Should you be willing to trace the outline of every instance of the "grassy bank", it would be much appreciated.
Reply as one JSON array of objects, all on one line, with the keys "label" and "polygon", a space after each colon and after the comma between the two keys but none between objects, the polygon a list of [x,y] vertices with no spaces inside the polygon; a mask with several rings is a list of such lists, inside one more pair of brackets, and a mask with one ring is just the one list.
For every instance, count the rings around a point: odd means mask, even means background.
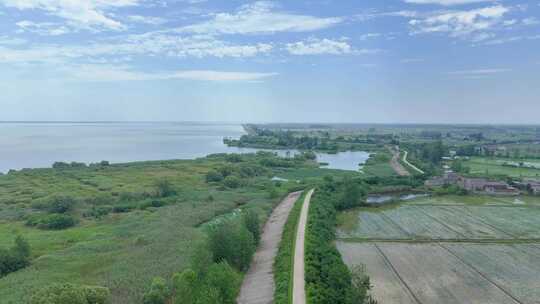
[{"label": "grassy bank", "polygon": [[300,213],[302,209],[303,203],[306,193],[304,192],[302,196],[298,199],[290,213],[284,228],[279,248],[274,264],[274,277],[276,284],[274,299],[274,304],[288,304],[292,303],[292,294],[293,282],[292,278],[294,269],[294,258],[296,235]]},{"label": "grassy bank", "polygon": [[[264,220],[282,196],[289,191],[289,183],[274,184],[270,180],[276,170],[285,171],[310,166],[299,160],[285,164],[272,156],[251,156],[236,158],[218,156],[189,161],[146,162],[118,165],[61,169],[43,169],[14,172],[0,177],[0,247],[5,248],[12,246],[15,235],[21,235],[29,242],[32,250],[31,265],[24,269],[0,278],[0,297],[2,303],[23,303],[36,291],[52,283],[70,283],[105,286],[110,289],[112,303],[141,303],[142,296],[153,278],[158,276],[166,278],[186,268],[193,253],[193,245],[206,237],[201,224],[238,209],[252,209]],[[73,198],[73,204],[65,214],[76,221],[76,226],[62,230],[51,230],[28,226],[26,221],[29,216],[44,216],[51,212],[46,206],[59,194]],[[207,173],[216,170],[229,171],[231,178],[227,181],[207,182]],[[164,196],[158,185],[161,180],[167,180],[171,193]]]}]

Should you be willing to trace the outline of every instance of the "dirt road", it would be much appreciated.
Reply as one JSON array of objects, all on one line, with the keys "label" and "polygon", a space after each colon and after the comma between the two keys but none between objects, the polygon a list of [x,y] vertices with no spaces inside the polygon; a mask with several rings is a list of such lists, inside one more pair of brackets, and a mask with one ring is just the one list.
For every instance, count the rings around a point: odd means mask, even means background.
[{"label": "dirt road", "polygon": [[408,165],[408,166],[416,171],[421,174],[425,174],[425,172],[420,169],[412,164],[407,160],[408,152],[409,151],[404,151],[403,162]]},{"label": "dirt road", "polygon": [[305,246],[305,233],[309,208],[312,194],[313,194],[314,190],[310,190],[305,198],[298,223],[297,234],[295,246],[294,264],[293,285],[293,304],[306,304],[305,278],[305,266],[304,262]]},{"label": "dirt road", "polygon": [[392,148],[393,147],[388,147],[388,148],[392,154],[393,155],[391,160],[390,163],[392,167],[397,174],[401,176],[410,176],[410,174],[400,162],[399,163],[400,155],[399,149],[398,147]]},{"label": "dirt road", "polygon": [[290,194],[276,207],[265,225],[261,238],[261,242],[252,262],[249,270],[245,277],[240,293],[237,299],[237,304],[269,304],[273,303],[275,284],[273,274],[273,263],[278,250],[282,235],[284,226],[291,210],[301,193],[302,192],[296,192]]}]

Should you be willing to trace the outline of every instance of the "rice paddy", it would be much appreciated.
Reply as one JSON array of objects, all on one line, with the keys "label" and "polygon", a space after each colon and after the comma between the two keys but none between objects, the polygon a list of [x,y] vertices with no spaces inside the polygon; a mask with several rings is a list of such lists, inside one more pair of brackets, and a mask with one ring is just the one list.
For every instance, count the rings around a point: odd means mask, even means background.
[{"label": "rice paddy", "polygon": [[362,264],[366,266],[374,286],[373,296],[382,303],[487,303],[507,303],[536,304],[540,298],[540,210],[537,197],[520,198],[521,204],[513,204],[514,198],[462,197],[446,197],[424,198],[407,203],[380,208],[363,208],[341,215],[338,248],[348,266]]}]

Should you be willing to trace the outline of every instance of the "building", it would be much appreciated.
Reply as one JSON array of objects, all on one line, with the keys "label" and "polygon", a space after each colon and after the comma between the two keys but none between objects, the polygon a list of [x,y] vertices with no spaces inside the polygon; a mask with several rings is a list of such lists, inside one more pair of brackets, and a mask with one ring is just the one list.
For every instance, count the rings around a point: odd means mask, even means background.
[{"label": "building", "polygon": [[[506,182],[494,181],[490,181],[484,178],[469,178],[463,177],[455,173],[450,172],[440,177],[435,177],[425,182],[426,187],[440,187],[448,185],[456,185],[463,189],[473,193],[480,193],[494,195],[519,195],[520,193],[519,189],[511,186]],[[536,191],[540,192],[540,183],[539,183]]]},{"label": "building", "polygon": [[486,179],[482,178],[468,178],[460,177],[458,181],[458,185],[462,188],[468,191],[478,193],[483,193],[497,195],[519,195],[520,191],[516,188],[511,186],[506,182],[494,181],[490,181]]},{"label": "building", "polygon": [[516,184],[518,186],[525,191],[529,192],[534,195],[540,195],[540,181],[538,180],[527,179],[522,182]]}]

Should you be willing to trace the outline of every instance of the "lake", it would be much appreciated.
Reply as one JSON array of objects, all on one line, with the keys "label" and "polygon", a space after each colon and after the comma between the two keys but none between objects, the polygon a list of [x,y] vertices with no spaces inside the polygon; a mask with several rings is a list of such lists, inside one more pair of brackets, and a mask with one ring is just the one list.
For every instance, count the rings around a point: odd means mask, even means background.
[{"label": "lake", "polygon": [[[228,147],[222,143],[225,137],[237,138],[246,133],[240,124],[182,122],[174,123],[41,123],[0,123],[0,172],[6,172],[11,169],[50,167],[56,161],[70,162],[74,161],[88,163],[106,160],[112,163],[120,163],[136,161],[178,159],[193,159],[216,153],[249,153],[258,151],[258,149]],[[327,169],[357,170],[370,156],[365,152],[345,152],[336,154],[318,154],[318,161],[328,163]],[[283,156],[287,155],[287,151],[276,151]],[[292,156],[297,151],[289,151]]]}]

